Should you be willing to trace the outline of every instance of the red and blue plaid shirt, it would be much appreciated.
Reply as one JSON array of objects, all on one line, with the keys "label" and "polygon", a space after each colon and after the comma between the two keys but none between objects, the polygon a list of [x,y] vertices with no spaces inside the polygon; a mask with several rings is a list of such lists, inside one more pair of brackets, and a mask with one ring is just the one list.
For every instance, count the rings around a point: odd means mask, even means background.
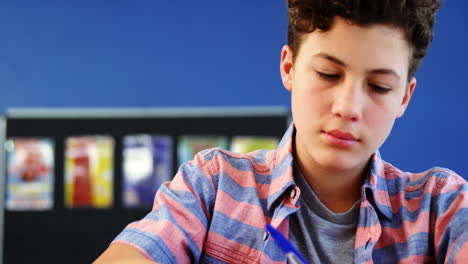
[{"label": "red and blue plaid shirt", "polygon": [[[286,257],[271,238],[265,233],[265,224],[269,223],[279,229],[287,238],[289,231],[289,216],[299,209],[298,202],[300,191],[293,181],[293,166],[292,137],[294,128],[292,124],[276,150],[261,150],[247,154],[235,154],[219,149],[211,149],[197,154],[193,160],[182,165],[173,180],[162,185],[156,195],[153,210],[142,220],[129,224],[112,243],[126,243],[135,248],[150,259],[164,263],[286,263]],[[419,174],[406,173],[383,161],[377,151],[373,156],[369,176],[363,186],[358,225],[356,232],[354,263],[468,263],[468,183],[452,171],[442,168],[434,168]]]}]

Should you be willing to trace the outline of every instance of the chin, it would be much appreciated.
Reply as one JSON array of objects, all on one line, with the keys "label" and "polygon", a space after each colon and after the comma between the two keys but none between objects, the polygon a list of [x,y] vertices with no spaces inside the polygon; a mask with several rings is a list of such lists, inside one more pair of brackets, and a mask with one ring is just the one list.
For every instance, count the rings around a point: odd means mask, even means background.
[{"label": "chin", "polygon": [[344,163],[337,162],[330,164],[331,163],[322,164],[322,167],[330,171],[349,171],[355,168],[356,166],[356,164]]},{"label": "chin", "polygon": [[351,170],[355,168],[361,164],[362,162],[357,161],[355,156],[350,153],[346,153],[344,154],[337,154],[319,155],[321,156],[316,158],[316,162],[322,167],[326,169],[338,171],[342,171]]}]

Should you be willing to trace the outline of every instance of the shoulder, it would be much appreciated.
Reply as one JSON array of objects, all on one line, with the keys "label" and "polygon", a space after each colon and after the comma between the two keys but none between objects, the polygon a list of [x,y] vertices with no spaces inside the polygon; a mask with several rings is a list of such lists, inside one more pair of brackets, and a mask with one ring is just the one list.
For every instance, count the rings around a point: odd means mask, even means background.
[{"label": "shoulder", "polygon": [[235,153],[219,148],[212,148],[198,152],[193,159],[182,164],[175,176],[167,185],[168,189],[181,190],[189,190],[194,193],[215,193],[217,190],[229,188],[246,189],[242,187],[257,187],[258,182],[265,183],[269,183],[270,173],[270,165],[274,163],[276,150],[260,150],[245,154]]},{"label": "shoulder", "polygon": [[[217,175],[223,172],[235,171],[242,172],[259,172],[264,173],[270,171],[276,158],[276,150],[258,150],[248,153],[237,153],[218,148],[213,148],[211,149],[203,150],[195,156],[194,162],[206,165],[212,173]],[[238,173],[233,174],[237,175]]]},{"label": "shoulder", "polygon": [[408,173],[408,182],[406,188],[409,190],[415,190],[420,189],[424,187],[428,184],[432,186],[433,184],[434,191],[433,189],[434,194],[438,194],[442,192],[446,192],[452,188],[459,189],[466,185],[466,180],[451,170],[446,168],[438,167],[434,167],[426,171],[419,173]]},{"label": "shoulder", "polygon": [[271,179],[271,169],[275,166],[276,154],[276,150],[259,150],[249,153],[244,154],[231,152],[220,148],[214,148],[205,150],[199,153],[194,160],[200,160],[204,167],[202,170],[208,170],[213,188],[216,195],[215,199],[217,203],[228,204],[237,204],[233,201],[259,205],[258,197],[267,197],[270,189]]},{"label": "shoulder", "polygon": [[422,172],[415,173],[411,172],[404,172],[396,167],[389,163],[384,163],[384,167],[385,177],[389,183],[391,181],[398,182],[399,186],[408,192],[420,190],[429,188],[434,192],[438,193],[443,189],[449,186],[457,186],[461,187],[468,182],[459,175],[453,171],[449,169],[441,167],[434,167]]},{"label": "shoulder", "polygon": [[419,173],[404,172],[387,163],[385,165],[385,176],[388,189],[388,193],[393,209],[396,210],[410,218],[418,213],[428,212],[440,220],[443,215],[449,219],[456,215],[464,220],[468,215],[468,182],[456,173],[449,169],[440,167],[435,167]]}]

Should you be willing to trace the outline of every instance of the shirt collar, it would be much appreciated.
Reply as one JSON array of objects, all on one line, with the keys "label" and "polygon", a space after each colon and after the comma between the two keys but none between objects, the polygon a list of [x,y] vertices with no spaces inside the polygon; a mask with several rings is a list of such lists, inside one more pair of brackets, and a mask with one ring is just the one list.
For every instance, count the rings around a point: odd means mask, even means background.
[{"label": "shirt collar", "polygon": [[293,178],[293,136],[295,132],[294,124],[292,123],[284,135],[279,144],[275,152],[272,156],[271,169],[272,170],[271,175],[272,175],[271,180],[267,201],[267,208],[270,210],[272,206],[291,186],[295,186]]},{"label": "shirt collar", "polygon": [[371,159],[369,174],[366,180],[361,189],[363,202],[367,200],[380,211],[383,215],[389,219],[393,218],[392,217],[392,212],[389,194],[389,191],[386,178],[385,162],[382,159],[378,150],[373,155]]},{"label": "shirt collar", "polygon": [[[294,124],[292,123],[281,140],[277,148],[271,164],[272,172],[271,182],[267,200],[267,206],[270,211],[273,204],[281,197],[293,186],[300,192],[294,183],[293,174],[294,170],[293,161],[293,140],[295,132]],[[386,179],[385,178],[385,169],[384,162],[381,158],[379,151],[378,150],[371,156],[369,174],[362,187],[362,201],[370,200],[373,206],[377,207],[380,212],[390,220],[392,216],[392,212]]]}]

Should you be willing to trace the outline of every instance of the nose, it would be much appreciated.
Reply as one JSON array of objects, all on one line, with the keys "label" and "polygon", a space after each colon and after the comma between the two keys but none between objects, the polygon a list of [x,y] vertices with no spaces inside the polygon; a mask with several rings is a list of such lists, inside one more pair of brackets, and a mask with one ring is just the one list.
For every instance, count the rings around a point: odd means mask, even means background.
[{"label": "nose", "polygon": [[365,97],[361,85],[357,83],[344,83],[341,86],[335,87],[334,95],[334,99],[333,103],[332,110],[333,115],[339,118],[355,122],[361,120]]}]

